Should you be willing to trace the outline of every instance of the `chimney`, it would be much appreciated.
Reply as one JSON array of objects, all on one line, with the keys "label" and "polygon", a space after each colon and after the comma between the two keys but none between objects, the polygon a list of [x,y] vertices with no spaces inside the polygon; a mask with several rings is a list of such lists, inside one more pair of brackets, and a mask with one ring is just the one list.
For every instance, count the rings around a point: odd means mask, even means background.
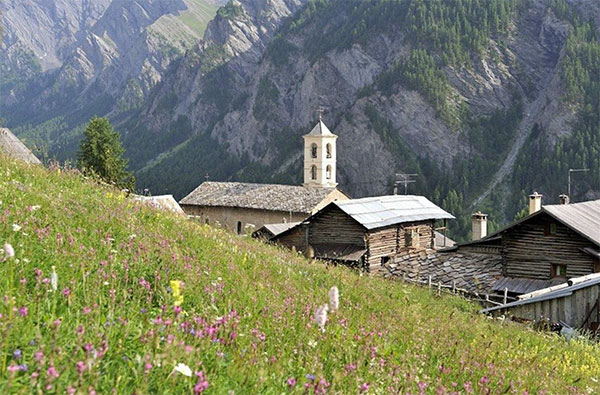
[{"label": "chimney", "polygon": [[570,203],[570,200],[569,195],[565,194],[561,194],[560,196],[559,194],[560,203],[561,205],[565,205]]},{"label": "chimney", "polygon": [[487,217],[489,216],[478,211],[472,215],[472,237],[474,241],[483,238],[487,236]]},{"label": "chimney", "polygon": [[544,196],[535,192],[531,195],[529,195],[529,215],[533,214],[541,209],[541,206],[542,196]]}]

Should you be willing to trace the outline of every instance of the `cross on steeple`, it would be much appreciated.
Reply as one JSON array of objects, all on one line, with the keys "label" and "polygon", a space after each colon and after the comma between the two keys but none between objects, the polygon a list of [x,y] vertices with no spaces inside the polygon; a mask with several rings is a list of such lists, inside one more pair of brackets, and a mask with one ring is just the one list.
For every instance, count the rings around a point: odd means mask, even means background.
[{"label": "cross on steeple", "polygon": [[319,121],[322,121],[323,114],[325,110],[324,109],[322,106],[319,106],[317,110],[317,114],[318,114]]}]

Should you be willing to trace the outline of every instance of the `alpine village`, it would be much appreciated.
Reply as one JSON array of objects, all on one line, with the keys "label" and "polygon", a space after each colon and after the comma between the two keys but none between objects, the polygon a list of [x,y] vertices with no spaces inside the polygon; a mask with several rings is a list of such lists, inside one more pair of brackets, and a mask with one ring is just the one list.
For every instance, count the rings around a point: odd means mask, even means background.
[{"label": "alpine village", "polygon": [[0,394],[101,394],[592,394],[600,391],[600,1],[581,0],[7,0],[0,7]]}]

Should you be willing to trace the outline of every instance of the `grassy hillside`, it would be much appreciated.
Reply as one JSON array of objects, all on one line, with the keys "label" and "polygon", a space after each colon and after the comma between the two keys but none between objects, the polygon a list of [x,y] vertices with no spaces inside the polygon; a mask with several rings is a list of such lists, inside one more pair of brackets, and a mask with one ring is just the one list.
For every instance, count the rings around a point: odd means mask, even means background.
[{"label": "grassy hillside", "polygon": [[[435,297],[427,290],[359,275],[345,268],[307,262],[294,254],[136,205],[115,190],[95,185],[73,172],[24,167],[0,157],[0,246],[9,243],[14,247],[15,257],[0,253],[0,393],[92,393],[200,393],[349,393],[452,393],[519,393],[528,392],[577,393],[597,390],[600,373],[599,347],[578,340],[568,344],[556,336],[537,333],[523,327],[486,318],[475,313],[478,307],[456,297]],[[330,287],[340,287],[340,309],[330,314],[323,333],[312,320],[316,307],[327,302]],[[173,369],[179,363],[189,366],[191,378]],[[173,281],[183,281],[178,288]]]}]

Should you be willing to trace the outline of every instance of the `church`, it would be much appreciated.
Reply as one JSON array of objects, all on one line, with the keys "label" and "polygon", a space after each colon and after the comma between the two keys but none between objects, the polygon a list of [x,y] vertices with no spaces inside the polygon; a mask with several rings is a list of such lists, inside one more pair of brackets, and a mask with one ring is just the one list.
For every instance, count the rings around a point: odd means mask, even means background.
[{"label": "church", "polygon": [[181,207],[190,218],[208,224],[221,226],[240,234],[252,229],[257,229],[266,224],[292,223],[301,221],[332,202],[351,199],[346,194],[337,188],[336,175],[336,141],[338,136],[332,133],[327,127],[320,116],[317,124],[310,133],[304,135],[304,182],[302,186],[290,185],[246,183],[232,182],[204,182],[180,201]]}]

